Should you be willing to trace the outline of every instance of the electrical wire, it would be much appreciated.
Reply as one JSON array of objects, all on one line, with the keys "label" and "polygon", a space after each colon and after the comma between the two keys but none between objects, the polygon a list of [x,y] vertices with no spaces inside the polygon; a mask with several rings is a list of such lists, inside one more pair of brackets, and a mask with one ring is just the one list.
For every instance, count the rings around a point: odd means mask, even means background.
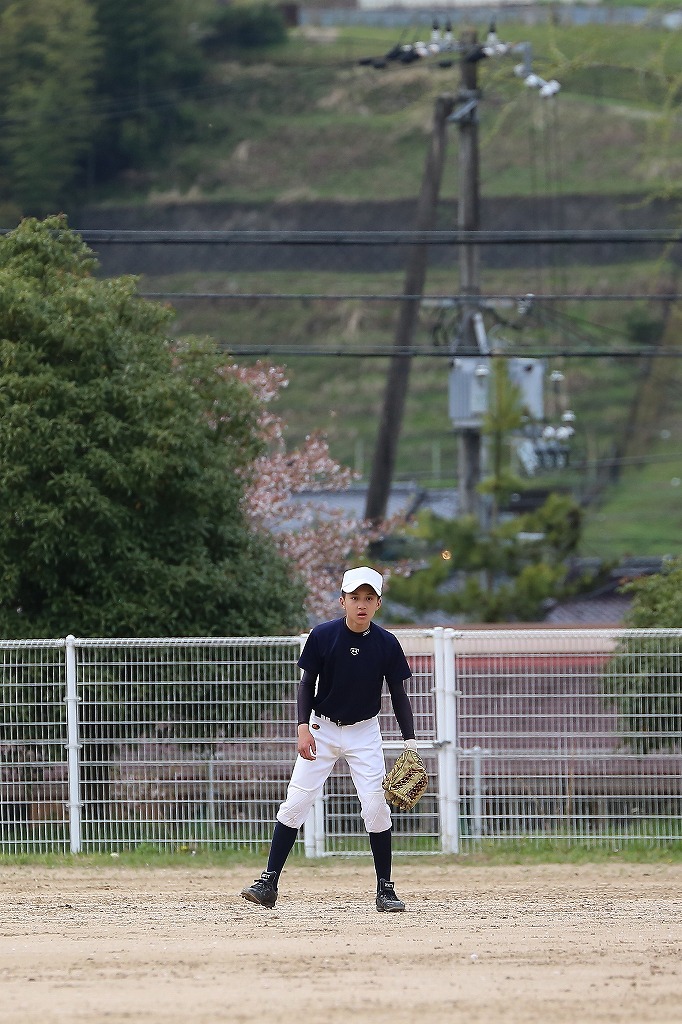
[{"label": "electrical wire", "polygon": [[510,293],[441,295],[393,293],[382,293],[272,292],[247,292],[233,291],[211,292],[177,291],[140,291],[140,297],[152,300],[176,299],[182,301],[202,300],[257,301],[353,301],[384,302],[423,301],[426,305],[440,303],[444,306],[454,308],[460,305],[475,303],[483,307],[488,303],[505,303],[517,305],[523,303],[550,303],[559,300],[582,302],[630,302],[653,301],[672,303],[682,300],[682,293],[602,293],[588,294],[576,292],[536,294],[522,296]]},{"label": "electrical wire", "polygon": [[[285,246],[404,246],[423,245],[446,246],[480,245],[595,244],[678,244],[682,242],[682,229],[591,229],[558,231],[553,229],[523,230],[440,230],[430,231],[408,230],[374,230],[356,231],[328,230],[179,230],[123,229],[73,229],[86,243],[138,245],[262,245]],[[9,234],[12,228],[1,228],[0,235]]]},{"label": "electrical wire", "polygon": [[[226,341],[217,340],[218,347],[234,356],[263,357],[307,357],[340,359],[351,358],[391,358],[395,356],[446,359],[452,361],[458,354],[439,346],[428,348],[409,346],[397,348],[393,345],[368,346],[362,349],[340,348],[316,348],[283,342],[276,345],[234,345]],[[580,348],[508,349],[470,358],[514,359],[519,358],[552,359],[556,358],[579,359],[601,359],[682,358],[682,349],[642,348],[635,349],[590,349]]]},{"label": "electrical wire", "polygon": [[[117,96],[95,96],[84,102],[81,110],[71,108],[61,111],[59,118],[60,122],[71,125],[90,122],[94,119],[98,121],[115,121],[136,115],[177,107],[180,101],[192,101],[196,103],[213,102],[234,96],[236,82],[240,84],[249,80],[252,65],[242,65],[242,71],[235,79],[224,84],[203,82],[186,86],[176,85],[146,92],[142,101],[137,91],[122,93]],[[268,64],[290,82],[292,73],[299,71],[302,75],[348,69],[357,65],[356,60],[345,60],[333,61],[325,65],[323,70],[317,63],[295,62],[284,63],[271,59]],[[0,127],[6,128],[24,124],[24,120],[6,115],[0,118]],[[48,122],[55,122],[55,116],[44,118]],[[438,70],[430,66],[429,70]]]},{"label": "electrical wire", "polygon": [[583,342],[594,340],[594,333],[613,338],[620,341],[624,340],[622,332],[613,328],[577,317],[550,307],[543,308],[534,313],[531,309],[530,317],[545,326],[559,330],[563,335],[575,338]]}]

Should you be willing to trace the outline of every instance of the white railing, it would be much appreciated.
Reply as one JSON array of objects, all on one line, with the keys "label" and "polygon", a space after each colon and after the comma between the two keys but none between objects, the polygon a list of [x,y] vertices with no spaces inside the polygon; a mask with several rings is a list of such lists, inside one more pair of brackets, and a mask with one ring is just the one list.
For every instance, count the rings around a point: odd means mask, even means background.
[{"label": "white railing", "polygon": [[[295,753],[296,664],[304,636],[242,638],[61,639],[40,641],[0,641],[0,852],[117,850],[147,843],[160,848],[201,847],[259,848],[268,842],[278,804],[284,796]],[[682,829],[682,630],[433,629],[396,630],[414,671],[410,686],[418,742],[432,779],[429,791],[412,812],[394,814],[395,852],[461,852],[483,841],[554,840],[585,844],[642,840],[658,846],[680,841]],[[345,762],[340,762],[304,827],[300,845],[308,856],[368,851],[357,802]],[[403,746],[387,696],[380,716],[388,765]]]}]

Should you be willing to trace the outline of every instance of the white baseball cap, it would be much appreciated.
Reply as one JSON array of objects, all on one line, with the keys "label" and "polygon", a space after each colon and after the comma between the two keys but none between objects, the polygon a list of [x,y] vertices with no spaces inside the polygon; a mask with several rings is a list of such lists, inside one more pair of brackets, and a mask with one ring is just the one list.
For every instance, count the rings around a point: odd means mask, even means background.
[{"label": "white baseball cap", "polygon": [[344,573],[341,588],[342,592],[347,593],[352,593],[359,587],[364,584],[371,586],[380,597],[382,592],[383,578],[381,574],[375,570],[366,566],[356,568],[348,570]]}]

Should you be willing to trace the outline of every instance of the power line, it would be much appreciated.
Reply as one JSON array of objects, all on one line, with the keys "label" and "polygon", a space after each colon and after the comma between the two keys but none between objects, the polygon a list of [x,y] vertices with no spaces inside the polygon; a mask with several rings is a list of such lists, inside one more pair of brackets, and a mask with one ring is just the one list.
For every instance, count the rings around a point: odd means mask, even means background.
[{"label": "power line", "polygon": [[[217,101],[223,99],[233,99],[237,89],[246,87],[253,78],[251,68],[258,68],[254,65],[243,65],[239,78],[227,84],[201,82],[186,86],[172,84],[166,87],[147,91],[142,102],[137,91],[124,92],[114,95],[95,95],[89,102],[84,100],[82,108],[65,110],[60,113],[59,123],[79,124],[83,122],[88,123],[94,119],[98,121],[115,121],[138,114],[145,114],[163,109],[176,109],[180,100],[188,100],[197,103]],[[338,61],[323,65],[299,62],[286,63],[269,60],[270,69],[280,73],[280,77],[289,79],[294,72],[301,78],[308,74],[319,74],[321,70],[344,70],[353,65],[353,61]],[[0,127],[4,128],[25,124],[23,119],[6,115],[0,118]],[[52,115],[43,119],[50,123],[56,122],[56,115]]]},{"label": "power line", "polygon": [[647,301],[676,302],[682,299],[682,293],[632,293],[592,294],[563,292],[527,295],[517,295],[508,293],[465,295],[442,295],[391,293],[367,293],[279,292],[243,292],[141,291],[140,297],[153,300],[232,300],[253,301],[257,300],[288,301],[365,301],[369,302],[386,301],[408,302],[417,300],[454,306],[466,303],[506,302],[515,304],[533,302],[555,302],[559,300],[586,302],[621,301]]},{"label": "power line", "polygon": [[[649,453],[645,455],[629,456],[605,456],[601,457],[597,460],[601,468],[621,466],[619,467],[642,465],[673,463],[677,465],[682,458],[682,451],[678,452],[671,452],[659,455]],[[593,465],[595,460],[586,459],[582,461],[574,463],[572,468],[577,469],[587,468],[592,462]]]},{"label": "power line", "polygon": [[[136,245],[169,244],[192,245],[260,245],[361,246],[432,245],[436,246],[475,245],[592,244],[643,244],[647,243],[674,244],[682,242],[682,229],[660,229],[510,230],[479,230],[401,231],[373,230],[361,231],[319,230],[315,231],[295,230],[176,230],[80,229],[74,228],[75,232],[87,243]],[[0,234],[7,234],[14,229],[0,229]]]},{"label": "power line", "polygon": [[[453,359],[456,355],[446,348],[420,348],[412,345],[399,350],[394,346],[373,346],[362,349],[311,348],[299,345],[233,345],[224,341],[218,341],[219,347],[233,356],[266,357],[298,356],[341,359],[346,358],[389,358],[396,355],[410,357]],[[580,358],[591,359],[600,358],[621,359],[670,358],[674,359],[682,357],[682,349],[677,350],[652,348],[627,350],[619,349],[566,349],[526,350],[518,349],[493,352],[477,358],[511,359],[520,358],[549,359],[562,358],[573,359]]]}]

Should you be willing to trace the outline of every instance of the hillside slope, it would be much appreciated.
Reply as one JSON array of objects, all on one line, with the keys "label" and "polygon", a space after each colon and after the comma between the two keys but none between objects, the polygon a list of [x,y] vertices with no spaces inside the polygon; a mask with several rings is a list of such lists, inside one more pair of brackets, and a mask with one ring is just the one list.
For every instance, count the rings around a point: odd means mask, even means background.
[{"label": "hillside slope", "polygon": [[[197,107],[196,130],[170,143],[171,155],[71,216],[74,226],[225,226],[226,210],[239,226],[322,226],[349,230],[359,209],[389,212],[389,226],[408,227],[419,188],[435,96],[458,87],[458,70],[423,66],[377,69],[357,66],[358,55],[385,51],[396,37],[365,30],[312,39],[299,34],[281,51],[216,66],[212,84]],[[663,73],[682,66],[682,40],[673,34],[608,27],[601,30],[518,30],[519,38],[531,37],[540,73],[561,75],[563,92],[548,105],[514,78],[510,64],[486,64],[479,74],[485,91],[480,107],[481,187],[486,226],[586,227],[588,205],[599,226],[676,224],[679,210],[669,191],[682,166],[682,137],[675,113],[677,99]],[[153,263],[118,247],[106,250],[106,272],[142,272],[141,289],[175,302],[178,332],[209,332],[243,359],[249,348],[287,365],[291,383],[278,402],[293,444],[315,428],[327,433],[334,456],[366,473],[370,462],[388,359],[365,352],[391,347],[406,253],[337,250],[282,256],[282,250],[208,250],[156,246]],[[662,321],[662,303],[637,297],[676,292],[678,248],[566,253],[540,246],[533,251],[485,252],[482,269],[482,292],[519,297],[529,292],[576,297],[539,303],[521,325],[513,301],[494,305],[489,325],[512,351],[539,354],[566,378],[561,400],[576,411],[578,426],[571,467],[563,476],[532,481],[572,487],[579,496],[592,492],[621,452],[644,367],[634,326]],[[398,476],[421,483],[452,484],[456,474],[456,446],[447,411],[448,359],[441,343],[457,326],[453,313],[424,309],[415,341],[422,354],[415,359],[398,460]],[[426,281],[430,295],[452,296],[458,290],[457,252],[438,252]],[[440,227],[453,227],[457,188],[457,139],[454,127],[441,195]],[[172,298],[178,291],[204,296]]]}]

